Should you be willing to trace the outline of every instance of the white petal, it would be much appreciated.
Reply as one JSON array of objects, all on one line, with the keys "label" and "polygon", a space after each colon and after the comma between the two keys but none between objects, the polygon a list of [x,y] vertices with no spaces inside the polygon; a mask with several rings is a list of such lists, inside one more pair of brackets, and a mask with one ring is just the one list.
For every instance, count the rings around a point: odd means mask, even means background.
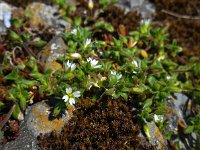
[{"label": "white petal", "polygon": [[168,74],[166,77],[167,81],[168,80],[171,78]]},{"label": "white petal", "polygon": [[77,33],[77,29],[73,29],[71,32],[71,34],[72,34],[76,35]]},{"label": "white petal", "polygon": [[101,68],[103,66],[101,65],[96,65],[98,66],[94,66],[94,68]]},{"label": "white petal", "polygon": [[91,39],[86,39],[85,47],[86,47],[91,43]]},{"label": "white petal", "polygon": [[70,105],[74,105],[75,103],[75,99],[74,98],[70,98],[69,101]]},{"label": "white petal", "polygon": [[132,72],[135,74],[137,74],[137,72],[135,71]]},{"label": "white petal", "polygon": [[72,63],[71,68],[72,71],[76,69],[76,65],[74,63],[73,65]]},{"label": "white petal", "polygon": [[116,71],[111,71],[112,76],[113,75],[116,75]]},{"label": "white petal", "polygon": [[133,64],[137,67],[139,67],[137,61],[133,60],[135,61],[132,61],[132,65]]},{"label": "white petal", "polygon": [[88,59],[87,57],[87,62],[91,62],[92,60],[90,56]]},{"label": "white petal", "polygon": [[116,77],[119,79],[121,79],[122,75],[123,74],[120,74]]},{"label": "white petal", "polygon": [[76,91],[73,93],[74,97],[80,97],[80,91]]},{"label": "white petal", "polygon": [[68,88],[66,88],[66,93],[68,94],[72,93],[72,88],[70,87]]},{"label": "white petal", "polygon": [[69,98],[68,95],[66,95],[61,98],[64,99],[64,102],[67,102]]},{"label": "white petal", "polygon": [[97,65],[98,61],[94,59],[91,61],[91,66],[93,66]]}]

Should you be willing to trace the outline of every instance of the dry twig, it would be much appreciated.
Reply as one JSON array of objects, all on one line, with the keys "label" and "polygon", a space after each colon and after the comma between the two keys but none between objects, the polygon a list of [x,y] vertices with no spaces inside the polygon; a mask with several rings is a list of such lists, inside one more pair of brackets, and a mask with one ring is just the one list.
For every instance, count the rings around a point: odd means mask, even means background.
[{"label": "dry twig", "polygon": [[176,13],[163,9],[160,11],[164,13],[178,18],[185,19],[199,20],[200,18],[200,16],[195,16],[181,15]]}]

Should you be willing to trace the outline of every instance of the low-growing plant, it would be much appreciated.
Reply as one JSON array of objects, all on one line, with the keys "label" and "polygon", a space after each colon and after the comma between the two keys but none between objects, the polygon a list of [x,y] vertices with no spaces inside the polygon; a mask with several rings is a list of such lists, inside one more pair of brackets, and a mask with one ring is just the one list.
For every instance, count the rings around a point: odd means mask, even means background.
[{"label": "low-growing plant", "polygon": [[[151,28],[149,22],[144,22],[138,30],[132,32],[126,36],[121,35],[109,42],[95,40],[91,39],[91,34],[89,28],[83,28],[79,27],[75,28],[69,32],[64,33],[63,37],[68,47],[64,56],[59,57],[57,60],[63,67],[55,71],[48,70],[43,73],[39,70],[38,63],[34,57],[30,57],[24,68],[20,70],[17,66],[13,68],[12,72],[5,76],[5,80],[12,82],[12,86],[9,92],[8,100],[12,100],[17,106],[12,115],[19,120],[19,116],[30,102],[31,96],[30,94],[34,86],[37,87],[40,97],[47,99],[55,98],[57,102],[54,107],[53,113],[56,118],[68,105],[76,105],[80,97],[84,98],[89,96],[95,101],[103,99],[123,99],[131,102],[132,107],[137,110],[138,119],[144,126],[146,131],[146,122],[154,121],[155,116],[161,119],[165,112],[166,101],[169,96],[174,93],[179,93],[183,92],[189,95],[199,104],[199,79],[193,80],[193,76],[198,76],[200,72],[200,68],[199,61],[193,58],[189,64],[185,65],[179,65],[171,59],[175,57],[182,50],[173,39],[172,43],[168,38],[166,33],[166,29],[156,28]],[[191,124],[186,130],[186,132],[198,130],[198,117],[190,120]],[[11,37],[20,42],[24,40],[29,40],[28,36],[19,37],[16,33],[11,32]],[[164,120],[161,120],[156,123],[162,130],[166,125]],[[24,76],[21,74],[26,68],[28,71],[28,75]],[[95,26],[98,27],[103,25],[98,22]],[[107,24],[103,24],[106,29]],[[111,28],[107,28],[108,32]],[[148,136],[148,132],[145,132]]]}]

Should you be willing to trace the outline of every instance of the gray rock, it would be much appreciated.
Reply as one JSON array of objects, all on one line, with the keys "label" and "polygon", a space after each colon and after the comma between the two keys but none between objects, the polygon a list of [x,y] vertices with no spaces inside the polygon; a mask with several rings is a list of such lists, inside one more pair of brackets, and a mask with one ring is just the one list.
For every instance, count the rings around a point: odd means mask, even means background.
[{"label": "gray rock", "polygon": [[160,131],[159,129],[154,122],[146,122],[146,126],[147,125],[149,129],[149,133],[145,133],[148,134],[149,134],[150,138],[149,142],[153,145],[157,147],[157,150],[165,150],[169,149],[167,147],[167,141],[164,136]]},{"label": "gray rock", "polygon": [[169,125],[167,127],[167,131],[173,132],[173,136],[172,141],[173,144],[177,142],[179,143],[180,147],[181,148],[186,149],[190,149],[195,146],[195,141],[197,137],[195,133],[191,134],[193,135],[189,135],[179,134],[182,133],[178,130],[184,130],[187,126],[187,124],[185,118],[190,115],[191,111],[191,105],[190,107],[191,101],[186,95],[185,95],[181,93],[175,93],[175,94],[168,97],[167,102],[167,111],[165,115],[165,119]]},{"label": "gray rock", "polygon": [[43,26],[47,27],[51,26],[56,28],[56,30],[63,30],[60,28],[66,28],[70,27],[70,24],[63,19],[62,18],[59,14],[58,7],[59,6],[52,6],[44,4],[44,3],[35,2],[30,4],[26,7],[26,12],[29,12],[31,14],[30,17],[30,24],[33,26],[43,25]]},{"label": "gray rock", "polygon": [[31,131],[29,131],[25,121],[20,125],[20,129],[19,136],[16,140],[9,142],[5,145],[3,149],[6,150],[37,150],[38,148],[38,143],[37,138],[32,135]]},{"label": "gray rock", "polygon": [[13,7],[8,4],[4,2],[0,2],[0,35],[6,34],[7,28],[10,28],[11,24],[10,21]]},{"label": "gray rock", "polygon": [[61,69],[63,67],[58,63],[56,61],[59,57],[63,57],[66,52],[66,51],[68,48],[69,47],[65,44],[64,40],[63,40],[61,35],[58,35],[56,36],[46,45],[44,49],[39,55],[41,62],[45,65],[45,69],[48,69],[49,68],[53,70]]},{"label": "gray rock", "polygon": [[31,131],[32,135],[35,137],[36,137],[42,133],[43,134],[48,133],[54,130],[58,131],[62,130],[61,129],[69,119],[69,118],[68,114],[62,116],[62,118],[58,119],[57,118],[50,121],[49,118],[51,111],[50,112],[50,107],[43,101],[44,102],[40,102],[32,106],[31,110],[30,111],[25,119],[25,121],[29,131]]},{"label": "gray rock", "polygon": [[124,10],[125,8],[125,12],[132,11],[139,11],[137,12],[141,13],[143,19],[150,19],[152,18],[152,14],[155,13],[155,9],[154,5],[147,0],[118,0],[120,1],[116,4],[119,6],[123,8]]},{"label": "gray rock", "polygon": [[72,110],[73,112],[74,108],[68,108],[68,113],[66,110],[66,114],[62,116],[63,117],[59,119],[49,120],[50,111],[50,107],[43,101],[35,104],[27,109],[25,118],[23,122],[21,123],[20,127],[19,136],[16,140],[9,142],[4,146],[4,150],[37,150],[38,148],[38,144],[37,137],[38,135],[48,133],[54,130],[59,132],[65,124],[71,117],[72,115]]}]

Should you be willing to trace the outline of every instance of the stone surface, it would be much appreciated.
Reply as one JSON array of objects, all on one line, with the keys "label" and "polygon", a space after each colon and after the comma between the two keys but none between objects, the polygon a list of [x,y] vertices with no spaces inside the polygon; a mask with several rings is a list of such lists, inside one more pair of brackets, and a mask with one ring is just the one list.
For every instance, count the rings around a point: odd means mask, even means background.
[{"label": "stone surface", "polygon": [[183,131],[187,126],[186,120],[187,116],[191,115],[191,100],[185,95],[181,93],[175,93],[175,94],[168,97],[167,102],[167,111],[165,115],[165,119],[168,124],[167,129],[167,131],[169,131],[173,132],[172,142],[173,144],[177,142],[179,143],[180,147],[180,148],[187,149],[191,149],[191,147],[194,147],[196,138],[196,134],[194,132],[193,135],[187,135],[187,136],[182,133]]},{"label": "stone surface", "polygon": [[149,142],[153,145],[157,147],[157,150],[167,150],[167,141],[163,135],[160,131],[159,129],[154,122],[148,122],[146,123],[149,128],[149,132],[150,138]]},{"label": "stone surface", "polygon": [[62,118],[57,119],[57,118],[50,121],[49,119],[51,111],[49,106],[43,101],[36,104],[32,107],[30,112],[27,116],[27,118],[26,123],[28,128],[32,133],[35,136],[33,137],[37,137],[41,132],[43,134],[48,133],[54,130],[59,131],[65,124],[69,119],[70,117],[68,113],[67,114],[62,116]]},{"label": "stone surface", "polygon": [[29,131],[27,127],[25,122],[23,122],[20,127],[20,132],[19,136],[16,140],[9,142],[4,146],[3,150],[38,150],[37,142],[37,138],[32,135],[31,131]]},{"label": "stone surface", "polygon": [[[37,26],[42,25],[46,27],[51,26],[56,27],[60,27],[63,26],[65,28],[71,25],[64,20],[59,17],[61,17],[58,12],[58,6],[52,6],[44,4],[44,3],[35,2],[30,4],[29,4],[26,9],[26,12],[30,13],[30,24],[33,26]],[[59,30],[58,28],[56,29]]]},{"label": "stone surface", "polygon": [[64,40],[63,40],[61,35],[58,35],[56,36],[47,44],[42,52],[41,52],[39,57],[40,57],[41,62],[45,65],[45,69],[48,69],[49,68],[53,70],[61,69],[62,68],[61,64],[60,64],[57,62],[56,61],[59,57],[64,56],[64,53],[65,55],[67,48],[68,50],[68,46],[65,44]]},{"label": "stone surface", "polygon": [[9,142],[4,146],[4,150],[37,150],[38,148],[37,143],[38,145],[37,137],[41,132],[42,134],[50,132],[54,130],[59,131],[60,131],[67,121],[71,118],[74,108],[70,107],[69,109],[68,107],[68,112],[59,119],[49,120],[50,112],[50,107],[43,101],[35,104],[29,108],[27,110],[27,114],[25,117],[24,121],[21,123],[20,128],[19,136],[16,140]]},{"label": "stone surface", "polygon": [[125,13],[126,12],[134,10],[132,11],[139,11],[137,12],[141,13],[143,19],[150,19],[152,18],[152,14],[155,13],[155,7],[147,0],[119,0],[119,3],[118,1],[117,5],[125,9]]},{"label": "stone surface", "polygon": [[4,2],[1,2],[0,0],[0,35],[2,34],[6,34],[7,27],[8,29],[11,25],[10,21],[13,7],[8,4]]}]

